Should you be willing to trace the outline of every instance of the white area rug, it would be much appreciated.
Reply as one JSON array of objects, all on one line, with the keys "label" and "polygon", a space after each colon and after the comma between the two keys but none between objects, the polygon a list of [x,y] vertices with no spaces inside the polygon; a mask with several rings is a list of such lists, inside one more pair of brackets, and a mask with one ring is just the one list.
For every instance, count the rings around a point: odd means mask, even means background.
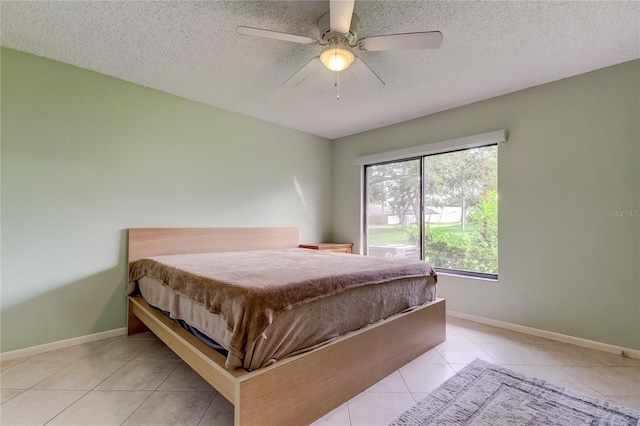
[{"label": "white area rug", "polygon": [[477,359],[470,364],[393,422],[392,426],[407,425],[471,425],[510,426],[529,425],[533,426],[544,425],[570,426],[579,425],[601,426],[608,425],[640,426],[640,412],[547,383],[543,380],[532,378]]}]

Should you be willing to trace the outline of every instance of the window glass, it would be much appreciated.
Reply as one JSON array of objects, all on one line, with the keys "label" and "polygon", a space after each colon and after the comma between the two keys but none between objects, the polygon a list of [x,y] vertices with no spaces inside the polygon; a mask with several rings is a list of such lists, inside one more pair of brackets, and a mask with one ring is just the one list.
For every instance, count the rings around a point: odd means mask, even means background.
[{"label": "window glass", "polygon": [[370,166],[366,168],[367,194],[366,214],[368,251],[369,256],[421,258],[419,228],[421,220],[420,207],[420,159],[414,159]]},{"label": "window glass", "polygon": [[497,171],[497,146],[490,146],[424,157],[424,215],[425,231],[424,246],[425,256],[436,268],[492,274],[498,274]]},{"label": "window glass", "polygon": [[495,278],[498,273],[498,226],[497,173],[497,145],[488,146],[380,164],[365,166],[365,204],[367,254],[374,256],[420,258],[431,262],[437,269],[457,273]]}]

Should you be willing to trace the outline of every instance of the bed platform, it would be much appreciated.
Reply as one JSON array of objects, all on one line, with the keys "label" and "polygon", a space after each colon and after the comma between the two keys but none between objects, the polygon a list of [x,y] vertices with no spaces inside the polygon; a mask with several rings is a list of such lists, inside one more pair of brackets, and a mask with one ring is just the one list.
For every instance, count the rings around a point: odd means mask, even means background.
[{"label": "bed platform", "polygon": [[[129,297],[128,334],[134,334],[149,329],[229,401],[234,405],[234,425],[303,425],[311,423],[342,404],[417,357],[445,340],[445,300],[438,299],[410,312],[395,315],[388,319],[348,334],[312,351],[284,359],[272,365],[249,372],[242,369],[229,370],[225,368],[225,357],[209,347],[152,307],[142,297]],[[299,245],[297,228],[138,228],[129,230],[129,263],[141,258],[159,255],[292,248]]]}]

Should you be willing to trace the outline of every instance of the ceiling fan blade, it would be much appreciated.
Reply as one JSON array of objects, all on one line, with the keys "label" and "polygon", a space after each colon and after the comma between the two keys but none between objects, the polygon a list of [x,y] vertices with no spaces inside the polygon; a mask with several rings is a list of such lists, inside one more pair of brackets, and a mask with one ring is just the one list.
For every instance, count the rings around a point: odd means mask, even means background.
[{"label": "ceiling fan blade", "polygon": [[363,61],[359,57],[355,57],[354,62],[349,66],[348,70],[353,74],[364,84],[370,89],[374,90],[383,88],[385,84]]},{"label": "ceiling fan blade", "polygon": [[311,60],[298,71],[283,84],[290,86],[296,86],[299,84],[309,76],[323,66],[319,56],[317,56]]},{"label": "ceiling fan blade", "polygon": [[362,50],[369,51],[384,51],[395,50],[418,49],[436,49],[440,47],[443,38],[441,32],[436,31],[430,32],[421,32],[379,36],[368,37],[359,41],[358,45]]},{"label": "ceiling fan blade", "polygon": [[273,31],[249,27],[242,26],[238,26],[236,30],[238,34],[257,37],[267,38],[284,41],[297,43],[304,44],[314,44],[318,42],[316,40],[308,37]]},{"label": "ceiling fan blade", "polygon": [[346,35],[350,30],[351,23],[354,7],[355,0],[330,0],[330,29],[336,33]]}]

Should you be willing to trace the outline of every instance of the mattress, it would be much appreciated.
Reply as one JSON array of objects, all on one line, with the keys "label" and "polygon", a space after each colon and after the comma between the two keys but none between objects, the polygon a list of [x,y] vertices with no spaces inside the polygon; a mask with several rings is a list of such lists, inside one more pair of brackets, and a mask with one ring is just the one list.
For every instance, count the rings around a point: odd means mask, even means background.
[{"label": "mattress", "polygon": [[151,305],[168,312],[172,318],[183,320],[217,342],[229,351],[225,367],[252,370],[267,366],[283,358],[313,349],[342,335],[435,300],[437,276],[431,265],[423,261],[379,258],[302,249],[287,249],[166,256],[142,259],[131,266],[129,293],[139,292]]}]

